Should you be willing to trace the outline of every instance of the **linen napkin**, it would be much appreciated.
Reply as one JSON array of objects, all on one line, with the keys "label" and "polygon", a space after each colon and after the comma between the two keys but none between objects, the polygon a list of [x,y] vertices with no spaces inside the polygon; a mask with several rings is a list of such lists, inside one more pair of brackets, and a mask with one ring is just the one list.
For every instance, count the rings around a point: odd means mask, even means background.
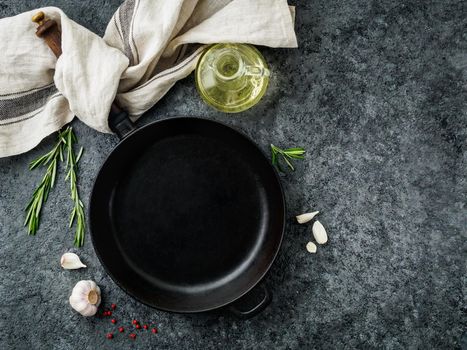
[{"label": "linen napkin", "polygon": [[[207,44],[222,42],[227,43],[246,43],[276,47],[298,47],[293,27],[294,17],[294,8],[288,6],[286,0],[125,0],[112,17],[102,38],[67,17],[63,11],[54,7],[43,8],[0,20],[0,139],[0,157],[22,153],[34,147],[46,136],[62,127],[76,116],[90,127],[102,132],[110,132],[107,121],[111,103],[115,98],[121,107],[127,111],[134,120],[151,107],[179,80],[190,74],[195,68],[197,61]],[[62,54],[58,61],[43,40],[35,36],[36,25],[31,22],[31,17],[40,10],[60,24],[62,35]]]}]

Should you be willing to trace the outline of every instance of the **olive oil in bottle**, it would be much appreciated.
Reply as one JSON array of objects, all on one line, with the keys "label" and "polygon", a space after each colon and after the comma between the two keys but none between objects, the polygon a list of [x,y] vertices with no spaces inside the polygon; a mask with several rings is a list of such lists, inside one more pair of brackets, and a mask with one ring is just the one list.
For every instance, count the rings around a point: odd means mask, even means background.
[{"label": "olive oil in bottle", "polygon": [[216,44],[207,49],[200,59],[196,69],[196,84],[199,92],[204,101],[215,108],[221,111],[231,113],[244,111],[257,103],[262,97],[266,91],[269,80],[269,70],[263,57],[257,49],[250,45],[242,44]]}]

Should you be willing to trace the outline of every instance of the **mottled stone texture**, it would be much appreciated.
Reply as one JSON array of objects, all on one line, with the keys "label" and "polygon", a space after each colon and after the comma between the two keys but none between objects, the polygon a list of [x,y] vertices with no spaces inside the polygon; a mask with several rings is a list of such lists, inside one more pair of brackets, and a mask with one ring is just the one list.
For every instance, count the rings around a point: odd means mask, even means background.
[{"label": "mottled stone texture", "polygon": [[[59,267],[59,256],[72,247],[72,233],[66,226],[71,205],[65,185],[60,180],[44,210],[42,226],[36,237],[28,237],[22,223],[24,216],[22,210],[41,175],[40,171],[28,172],[27,163],[51,147],[52,137],[27,154],[0,160],[0,349],[149,349],[309,349],[314,348],[467,349],[466,281],[467,69],[467,1],[452,0],[425,1],[377,0],[291,0],[297,7],[296,25],[300,48],[295,50],[261,48],[274,73],[267,95],[257,107],[235,116],[213,111],[199,100],[192,76],[180,82],[138,124],[143,124],[169,116],[194,115],[221,120],[248,134],[267,152],[269,143],[284,146],[305,146],[308,158],[299,164],[296,172],[282,177],[288,203],[288,226],[281,252],[265,282],[275,294],[269,309],[250,321],[240,321],[226,311],[197,315],[170,314],[151,309],[131,299],[110,280],[99,263],[89,240],[78,252],[89,269],[66,272]],[[128,323],[133,318],[156,322],[161,330],[157,336],[140,331],[136,342],[118,334],[111,342],[103,336],[115,327],[106,319],[81,317],[70,309],[67,299],[74,284],[80,279],[93,279],[102,287],[104,303],[118,303],[117,320]],[[0,2],[0,16],[8,16],[43,5],[58,5],[73,19],[101,34],[120,0],[73,1],[4,0]],[[100,165],[118,141],[114,136],[100,134],[78,122],[73,122],[81,143],[86,147],[79,174],[81,194],[87,204],[92,183]],[[310,256],[304,247],[311,236],[311,225],[297,226],[292,216],[310,209],[322,211],[318,219],[329,229],[329,243]]]}]

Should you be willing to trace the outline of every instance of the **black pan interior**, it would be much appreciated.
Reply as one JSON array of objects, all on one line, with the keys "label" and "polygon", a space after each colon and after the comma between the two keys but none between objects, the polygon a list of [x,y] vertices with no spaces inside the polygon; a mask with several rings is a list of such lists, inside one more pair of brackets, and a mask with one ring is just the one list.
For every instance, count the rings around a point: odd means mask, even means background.
[{"label": "black pan interior", "polygon": [[145,303],[164,310],[187,312],[205,311],[222,306],[235,300],[252,288],[267,272],[280,246],[284,223],[284,199],[276,173],[260,150],[246,137],[223,124],[199,118],[171,118],[145,126],[120,143],[108,158],[97,176],[91,199],[90,220],[93,244],[102,263],[115,282],[131,295]]}]

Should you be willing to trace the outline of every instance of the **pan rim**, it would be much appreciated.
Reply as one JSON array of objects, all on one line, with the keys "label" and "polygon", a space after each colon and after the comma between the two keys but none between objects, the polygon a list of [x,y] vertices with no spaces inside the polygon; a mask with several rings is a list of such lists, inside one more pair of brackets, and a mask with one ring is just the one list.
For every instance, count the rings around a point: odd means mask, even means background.
[{"label": "pan rim", "polygon": [[[247,135],[243,132],[223,122],[198,116],[171,116],[165,118],[153,121],[139,127],[124,138],[111,150],[100,167],[94,179],[91,191],[87,213],[89,218],[88,225],[92,246],[97,257],[104,270],[114,283],[129,296],[143,304],[158,310],[174,313],[185,314],[192,314],[206,312],[220,309],[233,303],[243,297],[260,284],[270,270],[280,251],[284,237],[286,228],[286,217],[287,209],[284,190],[278,173],[275,167],[271,164],[264,151]],[[190,309],[181,309],[166,307],[155,305],[144,300],[128,290],[121,283],[112,273],[106,264],[95,244],[91,219],[93,216],[91,214],[93,206],[93,198],[97,185],[97,181],[104,168],[109,160],[118,148],[123,144],[142,131],[155,125],[174,120],[196,120],[220,125],[229,129],[247,141],[255,147],[265,159],[273,173],[279,190],[282,207],[281,234],[277,246],[272,256],[265,269],[255,281],[245,288],[245,290],[236,297],[211,307],[202,307]]]}]

